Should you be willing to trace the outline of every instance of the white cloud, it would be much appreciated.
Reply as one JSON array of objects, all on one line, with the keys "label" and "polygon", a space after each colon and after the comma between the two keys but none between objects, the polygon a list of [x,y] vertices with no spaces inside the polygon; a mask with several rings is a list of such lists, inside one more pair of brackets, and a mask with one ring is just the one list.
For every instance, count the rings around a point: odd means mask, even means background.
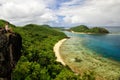
[{"label": "white cloud", "polygon": [[[58,12],[58,16],[59,15],[65,16],[64,21],[69,24],[80,24],[95,25],[120,25],[120,15],[119,17],[120,9],[120,0],[105,0],[107,1],[103,0],[87,0],[83,2],[82,1],[80,2],[84,4],[80,5],[79,6],[80,1],[78,4],[78,0],[73,0],[72,1],[72,2],[64,3]],[[74,1],[74,4],[73,2]],[[74,5],[75,4],[77,5]]]},{"label": "white cloud", "polygon": [[[0,0],[0,18],[7,20],[13,23],[14,24],[18,25],[22,25],[30,23],[44,24],[59,25],[59,26],[64,25],[66,26],[82,24],[91,25],[120,25],[120,15],[119,17],[120,9],[120,0],[59,0],[61,1],[55,0]],[[60,17],[61,15],[62,17],[62,18]]]},{"label": "white cloud", "polygon": [[18,25],[22,25],[27,22],[28,23],[37,23],[41,24],[48,23],[50,21],[54,21],[58,18],[57,17],[52,10],[48,8],[49,3],[50,5],[50,1],[54,2],[53,1],[55,0],[48,0],[46,3],[44,0],[11,0],[13,1],[9,0],[0,0],[0,4],[1,4],[0,8],[1,12],[0,13],[0,18],[5,19],[13,23]]}]

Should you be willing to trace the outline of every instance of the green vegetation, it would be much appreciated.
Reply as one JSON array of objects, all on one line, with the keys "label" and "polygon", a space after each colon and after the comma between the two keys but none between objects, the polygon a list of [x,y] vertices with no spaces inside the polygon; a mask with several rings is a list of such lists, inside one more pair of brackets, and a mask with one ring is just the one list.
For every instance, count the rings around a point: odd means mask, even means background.
[{"label": "green vegetation", "polygon": [[80,26],[70,28],[70,32],[71,30],[77,32],[92,33],[109,33],[109,31],[104,28],[98,27],[94,27],[89,29],[88,27],[84,25],[80,25]]},{"label": "green vegetation", "polygon": [[54,27],[52,28],[58,31],[64,31],[66,29],[63,27]]},{"label": "green vegetation", "polygon": [[81,26],[78,26],[70,28],[70,30],[77,32],[88,32],[89,28],[88,27],[84,25],[79,25]]},{"label": "green vegetation", "polygon": [[60,32],[58,32],[52,29],[51,27],[45,26],[44,25],[42,26],[30,24],[24,27],[20,28],[16,28],[15,31],[20,33],[23,39],[23,43],[22,56],[19,61],[13,73],[13,80],[34,80],[32,79],[39,80],[48,80],[56,78],[57,76],[61,71],[61,70],[65,67],[55,61],[57,59],[54,57],[53,48],[54,44],[59,40],[65,37],[66,37],[66,35]]},{"label": "green vegetation", "polygon": [[95,28],[91,28],[90,31],[92,33],[109,33],[109,31],[104,28],[98,27],[93,27]]},{"label": "green vegetation", "polygon": [[56,63],[56,58],[54,53],[53,51],[53,47],[55,44],[57,42],[62,39],[66,37],[67,36],[63,33],[58,31],[47,25],[41,25],[29,24],[23,27],[15,27],[13,28],[15,33],[16,32],[19,33],[22,37],[23,40],[22,45],[22,55],[20,59],[17,64],[17,65],[12,74],[12,80],[94,80],[96,79],[90,77],[95,77],[91,74],[87,75],[86,74],[83,76],[77,75],[68,68],[70,67],[66,67],[57,62]]},{"label": "green vegetation", "polygon": [[[6,23],[10,23],[4,20],[0,19],[0,28],[4,27]],[[16,26],[12,24],[9,24],[9,26],[13,28],[14,27]]]}]

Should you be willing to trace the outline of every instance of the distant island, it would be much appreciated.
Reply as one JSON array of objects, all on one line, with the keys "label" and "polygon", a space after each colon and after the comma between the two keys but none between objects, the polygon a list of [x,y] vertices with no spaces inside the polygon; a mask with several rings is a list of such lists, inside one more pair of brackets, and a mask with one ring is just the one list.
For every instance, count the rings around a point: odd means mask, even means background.
[{"label": "distant island", "polygon": [[110,32],[106,29],[101,27],[97,27],[89,28],[88,27],[84,25],[80,25],[80,26],[73,27],[69,29],[69,31],[74,32],[87,33],[102,33],[103,34],[108,33]]}]

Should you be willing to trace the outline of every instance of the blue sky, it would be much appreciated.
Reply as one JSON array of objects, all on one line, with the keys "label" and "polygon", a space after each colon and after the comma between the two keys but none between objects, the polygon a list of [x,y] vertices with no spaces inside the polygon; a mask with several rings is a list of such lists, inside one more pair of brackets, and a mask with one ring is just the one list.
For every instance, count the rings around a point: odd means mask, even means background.
[{"label": "blue sky", "polygon": [[49,8],[55,10],[59,9],[60,8],[62,3],[69,2],[71,0],[55,0],[55,4],[51,5],[49,5]]},{"label": "blue sky", "polygon": [[0,11],[1,9],[0,15],[0,19],[4,19],[16,25],[18,25],[22,26],[30,23],[43,25],[41,24],[47,24],[52,26],[65,27],[70,27],[79,25],[96,26],[119,26],[120,24],[120,15],[119,17],[120,9],[120,0],[0,0]]}]

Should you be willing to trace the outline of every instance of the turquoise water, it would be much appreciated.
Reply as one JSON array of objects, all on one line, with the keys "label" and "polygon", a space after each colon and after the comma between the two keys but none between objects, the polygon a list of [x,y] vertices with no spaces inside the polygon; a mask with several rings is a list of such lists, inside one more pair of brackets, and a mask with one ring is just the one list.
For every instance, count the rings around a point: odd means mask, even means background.
[{"label": "turquoise water", "polygon": [[75,41],[79,41],[79,40],[81,37],[84,41],[83,40],[81,44],[76,44],[79,45],[77,46],[82,45],[87,48],[93,51],[99,55],[100,55],[106,58],[111,58],[109,59],[115,60],[120,62],[120,28],[108,28],[108,30],[112,33],[108,34],[79,34],[67,32],[65,32],[66,35],[72,38],[76,37],[77,40]]}]

